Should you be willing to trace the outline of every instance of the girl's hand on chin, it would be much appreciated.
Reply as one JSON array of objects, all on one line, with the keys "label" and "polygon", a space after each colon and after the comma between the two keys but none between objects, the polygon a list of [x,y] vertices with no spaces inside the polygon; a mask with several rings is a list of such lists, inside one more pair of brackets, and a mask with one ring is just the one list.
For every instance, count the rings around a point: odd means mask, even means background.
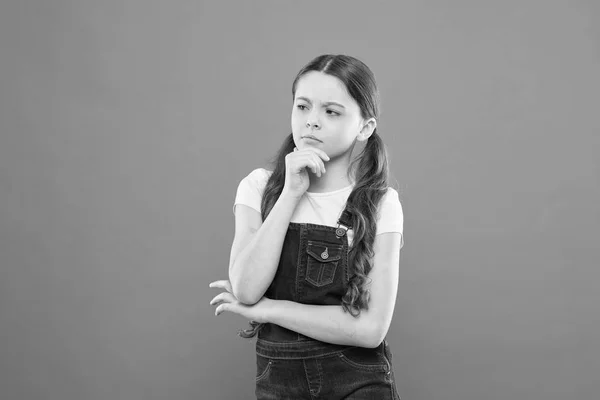
[{"label": "girl's hand on chin", "polygon": [[215,315],[218,315],[225,311],[240,315],[249,320],[261,323],[267,322],[265,316],[271,300],[263,296],[258,302],[252,305],[247,305],[239,302],[232,292],[232,288],[229,280],[220,280],[209,283],[209,287],[214,288],[219,288],[225,290],[216,296],[210,301],[210,305],[216,305]]}]

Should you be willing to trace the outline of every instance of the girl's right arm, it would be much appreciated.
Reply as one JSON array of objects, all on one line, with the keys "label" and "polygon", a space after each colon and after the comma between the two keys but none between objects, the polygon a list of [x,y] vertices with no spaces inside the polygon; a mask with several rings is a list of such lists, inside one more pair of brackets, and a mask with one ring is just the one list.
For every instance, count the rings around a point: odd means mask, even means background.
[{"label": "girl's right arm", "polygon": [[325,172],[324,161],[330,159],[321,149],[310,148],[303,150],[296,150],[286,156],[286,180],[282,193],[263,223],[260,213],[249,207],[239,203],[235,210],[235,235],[231,251],[229,269],[229,278],[234,296],[242,303],[249,304],[254,304],[260,300],[270,285],[276,273],[284,241],[292,215],[300,199],[310,184],[307,169],[311,169],[318,176]]},{"label": "girl's right arm", "polygon": [[282,194],[261,226],[261,215],[255,210],[242,204],[236,205],[236,233],[231,252],[231,263],[229,267],[229,276],[234,296],[241,302],[247,304],[254,304],[263,296],[273,279],[278,266],[284,239],[292,215],[299,199],[290,194]]}]

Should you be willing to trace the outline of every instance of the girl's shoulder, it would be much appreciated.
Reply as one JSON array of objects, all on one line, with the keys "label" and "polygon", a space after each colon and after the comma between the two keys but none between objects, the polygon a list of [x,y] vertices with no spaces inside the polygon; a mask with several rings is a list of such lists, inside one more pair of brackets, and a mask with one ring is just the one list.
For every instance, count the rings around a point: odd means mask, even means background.
[{"label": "girl's shoulder", "polygon": [[387,191],[384,195],[382,199],[382,203],[387,204],[395,204],[399,205],[400,203],[400,197],[398,191],[394,188],[390,186],[387,189]]},{"label": "girl's shoulder", "polygon": [[401,248],[403,245],[403,228],[404,220],[403,211],[399,196],[398,191],[392,187],[388,187],[388,189],[381,201],[377,221],[377,234],[389,232],[398,232],[402,234],[401,243]]},{"label": "girl's shoulder", "polygon": [[398,219],[403,220],[403,210],[398,191],[391,187],[389,187],[386,193],[381,200],[379,210],[379,219],[388,221]]},{"label": "girl's shoulder", "polygon": [[268,170],[264,168],[257,168],[253,170],[245,177],[242,179],[248,184],[260,190],[265,187],[267,182],[273,171]]},{"label": "girl's shoulder", "polygon": [[251,171],[248,175],[248,176],[253,178],[256,179],[268,179],[273,172],[264,168],[255,168],[255,169]]}]

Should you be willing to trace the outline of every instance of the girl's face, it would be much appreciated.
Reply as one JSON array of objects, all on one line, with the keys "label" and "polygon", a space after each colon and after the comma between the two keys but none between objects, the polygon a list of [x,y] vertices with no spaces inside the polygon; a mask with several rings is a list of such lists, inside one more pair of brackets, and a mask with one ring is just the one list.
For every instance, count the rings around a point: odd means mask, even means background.
[{"label": "girl's face", "polygon": [[[349,94],[344,84],[336,77],[317,71],[311,71],[302,76],[297,83],[291,119],[291,124],[294,142],[297,148],[302,149],[308,146],[317,147],[322,150],[331,158],[343,154],[351,148],[356,139],[363,140],[359,134],[364,123],[357,103]],[[306,137],[306,135],[313,135],[317,140]]]}]

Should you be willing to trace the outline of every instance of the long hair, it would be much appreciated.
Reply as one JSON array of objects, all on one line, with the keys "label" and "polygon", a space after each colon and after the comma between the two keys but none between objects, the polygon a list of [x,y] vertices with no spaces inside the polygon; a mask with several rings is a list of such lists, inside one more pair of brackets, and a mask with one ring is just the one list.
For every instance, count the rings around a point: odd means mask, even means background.
[{"label": "long hair", "polygon": [[[349,251],[348,258],[350,280],[347,291],[342,299],[342,308],[355,317],[359,317],[361,309],[368,309],[369,299],[368,281],[367,276],[372,267],[373,251],[379,203],[388,190],[388,158],[385,146],[376,128],[362,150],[349,167],[349,173],[354,175],[355,185],[347,200],[347,207],[351,214],[351,222],[354,235]],[[293,82],[292,89],[292,100],[294,98],[298,81],[305,74],[311,71],[318,71],[334,76],[344,83],[349,94],[358,103],[363,119],[378,118],[380,105],[379,94],[373,73],[363,62],[351,56],[326,54],[316,57],[300,70]],[[264,222],[281,194],[285,181],[285,158],[295,147],[291,132],[285,139],[273,160],[274,169],[266,184],[261,203],[261,215]],[[240,336],[248,338],[257,334],[262,325],[251,320],[249,329],[239,331]]]}]

